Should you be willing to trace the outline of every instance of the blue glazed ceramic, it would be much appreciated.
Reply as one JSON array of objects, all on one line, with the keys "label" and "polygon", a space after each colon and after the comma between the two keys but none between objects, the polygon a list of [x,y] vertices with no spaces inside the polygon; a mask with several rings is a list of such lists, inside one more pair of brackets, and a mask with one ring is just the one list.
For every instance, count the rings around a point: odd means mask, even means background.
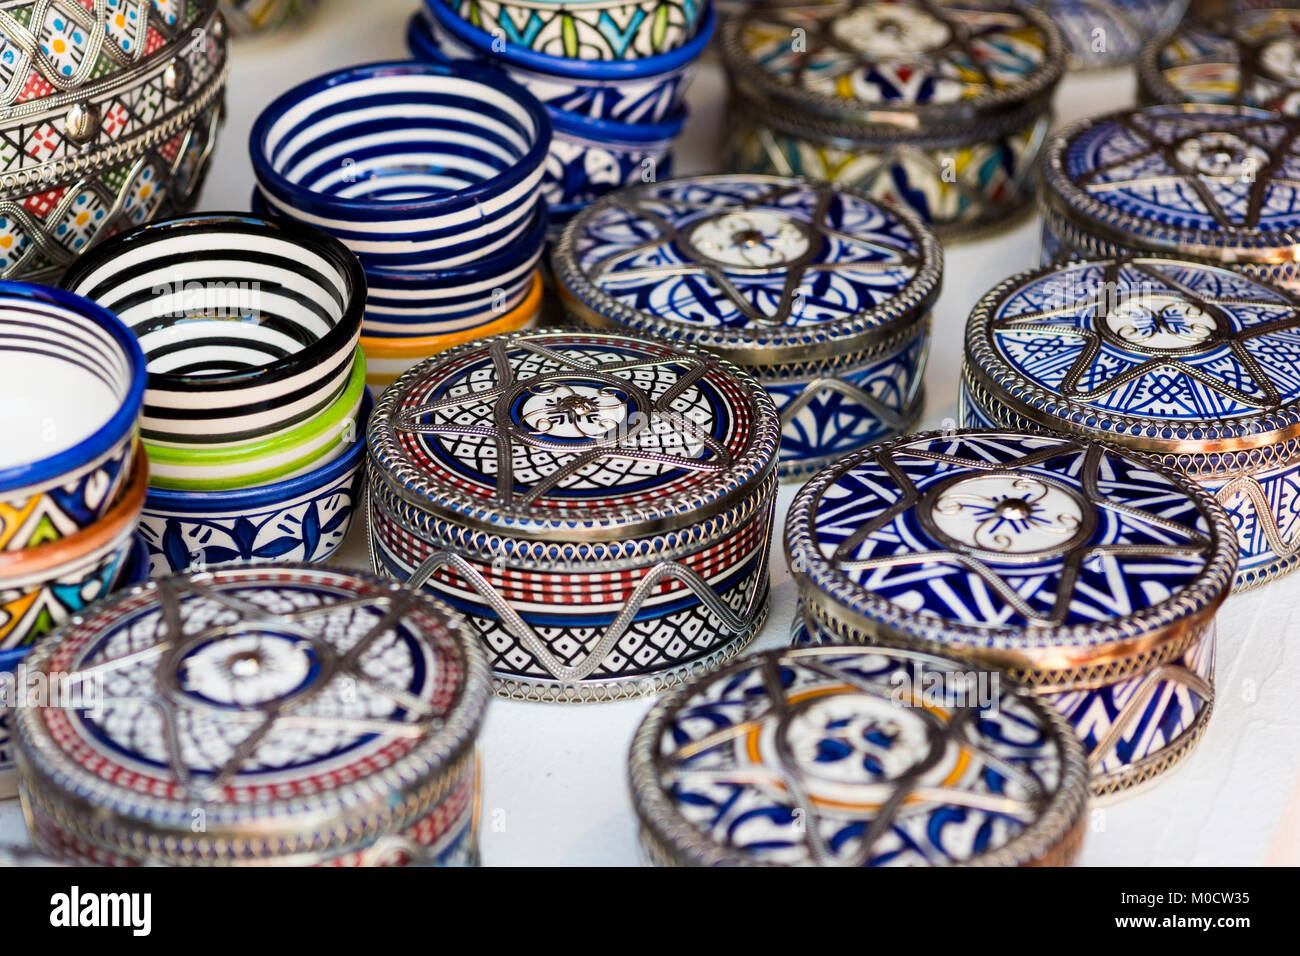
[{"label": "blue glazed ceramic", "polygon": [[532,94],[498,72],[471,65],[405,61],[364,65],[318,77],[283,94],[261,113],[250,136],[250,151],[259,185],[272,212],[322,228],[344,242],[368,265],[417,269],[449,268],[509,247],[532,226],[552,128],[545,110]]},{"label": "blue glazed ceramic", "polygon": [[588,118],[551,109],[554,133],[542,186],[548,204],[560,207],[586,204],[615,189],[668,177],[671,172],[671,148],[686,119],[685,106],[664,122],[649,124],[629,124]]},{"label": "blue glazed ceramic", "polygon": [[1057,436],[993,431],[959,431],[902,437],[859,452],[818,475],[797,495],[787,517],[786,552],[799,586],[802,612],[814,641],[879,643],[960,657],[975,663],[1006,666],[1011,677],[1048,699],[1069,719],[1087,746],[1095,794],[1114,794],[1154,779],[1190,751],[1205,728],[1213,697],[1213,617],[1229,592],[1236,565],[1235,537],[1229,517],[1204,489],[1138,455],[1094,442]]},{"label": "blue glazed ceramic", "polygon": [[1122,257],[1066,263],[1012,276],[989,292],[974,309],[967,328],[964,410],[967,422],[1064,433],[1121,443],[1196,478],[1227,510],[1235,523],[1240,552],[1237,589],[1267,581],[1300,565],[1300,410],[1300,297],[1230,269],[1165,258]]},{"label": "blue glazed ceramic", "polygon": [[464,21],[437,3],[429,8],[438,28],[437,38],[427,16],[415,15],[408,25],[407,43],[414,56],[435,61],[473,59],[500,68],[549,106],[578,115],[630,123],[660,122],[673,114],[681,104],[698,62],[713,34],[716,16],[708,9],[699,31],[687,44],[669,53],[635,60],[594,61],[552,56],[498,40]]},{"label": "blue glazed ceramic", "polygon": [[99,520],[113,505],[127,482],[146,382],[144,355],[134,335],[120,320],[96,303],[68,292],[24,283],[0,282],[0,487],[0,552],[25,549],[70,536]]},{"label": "blue glazed ceramic", "polygon": [[141,519],[139,532],[147,543],[152,576],[249,560],[320,563],[339,547],[349,528],[360,487],[365,425],[373,404],[368,392],[364,398],[356,427],[356,438],[345,453],[322,467],[293,479],[246,490],[199,492],[150,490]]},{"label": "blue glazed ceramic", "polygon": [[670,179],[618,192],[576,214],[552,253],[557,285],[568,310],[591,325],[624,327],[701,346],[740,363],[764,384],[782,414],[781,474],[789,479],[808,474],[853,450],[910,428],[923,409],[922,375],[930,339],[930,310],[941,283],[942,255],[936,239],[914,216],[892,210],[851,189],[790,178],[734,174]]}]

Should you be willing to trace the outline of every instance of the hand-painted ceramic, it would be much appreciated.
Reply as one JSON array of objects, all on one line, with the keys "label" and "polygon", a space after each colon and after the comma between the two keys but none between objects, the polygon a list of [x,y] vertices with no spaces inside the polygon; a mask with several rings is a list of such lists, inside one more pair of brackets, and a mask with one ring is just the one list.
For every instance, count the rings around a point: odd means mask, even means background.
[{"label": "hand-painted ceramic", "polygon": [[1019,274],[997,285],[977,304],[967,327],[963,401],[970,424],[986,421],[1021,430],[1045,430],[1116,442],[1172,467],[1203,484],[1227,510],[1236,527],[1241,552],[1237,576],[1238,589],[1267,581],[1300,565],[1300,443],[1294,435],[1300,415],[1300,303],[1294,295],[1231,270],[1171,259],[1120,258],[1069,263]]},{"label": "hand-painted ceramic", "polygon": [[232,443],[271,435],[319,415],[339,398],[352,372],[365,302],[365,280],[356,258],[340,243],[321,232],[284,220],[264,220],[241,214],[209,213],[162,221],[111,239],[80,260],[64,278],[64,285],[111,309],[136,333],[148,359],[149,377],[141,432],[147,441],[191,445]]},{"label": "hand-painted ceramic", "polygon": [[312,14],[318,5],[318,0],[221,0],[222,13],[233,34],[239,36],[268,33],[294,25]]},{"label": "hand-painted ceramic", "polygon": [[1135,60],[1146,42],[1164,38],[1177,26],[1188,6],[1188,0],[1028,0],[1047,14],[1063,35],[1068,52],[1069,65],[1073,69],[1098,69],[1122,66]]},{"label": "hand-painted ceramic", "polygon": [[592,62],[548,55],[500,41],[467,23],[439,3],[429,7],[437,26],[437,35],[428,17],[416,14],[408,24],[407,43],[414,57],[436,61],[473,59],[499,67],[548,106],[575,115],[634,124],[661,122],[679,111],[699,59],[712,37],[716,17],[711,8],[705,12],[701,27],[689,43],[671,52],[642,59]]},{"label": "hand-painted ceramic", "polygon": [[501,335],[458,347],[407,372],[381,396],[368,433],[371,554],[377,570],[421,585],[465,613],[489,649],[498,694],[526,699],[581,702],[650,694],[733,655],[752,639],[766,617],[778,415],[761,386],[735,367],[697,349],[620,335],[556,331]]},{"label": "hand-painted ceramic", "polygon": [[363,404],[352,422],[352,433],[341,454],[299,476],[254,488],[209,492],[150,490],[140,522],[140,533],[147,545],[151,575],[215,567],[238,561],[261,561],[321,563],[335,552],[348,532],[361,488],[365,426],[373,403],[363,386],[361,392]]},{"label": "hand-painted ceramic", "polygon": [[580,213],[567,227],[552,253],[558,291],[570,313],[597,327],[622,327],[704,347],[743,366],[763,383],[777,404],[783,424],[780,471],[786,478],[807,474],[871,442],[909,429],[923,409],[922,373],[929,342],[930,308],[941,287],[942,253],[932,234],[912,214],[892,211],[850,189],[785,177],[724,175],[662,181],[618,192]]},{"label": "hand-painted ceramic", "polygon": [[213,0],[104,0],[93,4],[42,0],[5,4],[0,29],[0,276],[51,283],[83,251],[107,235],[186,208],[197,194],[217,132],[227,68],[225,34]]},{"label": "hand-painted ceramic", "polygon": [[687,118],[684,105],[679,112],[660,123],[636,125],[587,118],[551,110],[554,134],[546,161],[542,190],[548,204],[561,208],[573,205],[583,206],[616,189],[669,177],[672,170],[672,146]]},{"label": "hand-painted ceramic", "polygon": [[1254,277],[1300,290],[1300,269],[1293,260],[1300,224],[1300,119],[1269,111],[1221,105],[1180,104],[1155,106],[1117,112],[1079,122],[1054,134],[1045,148],[1043,166],[1044,260],[1072,256],[1091,258],[1162,253],[1233,266]]},{"label": "hand-painted ceramic", "polygon": [[1139,64],[1139,96],[1144,103],[1214,103],[1250,106],[1276,110],[1294,115],[1300,111],[1300,9],[1281,8],[1235,11],[1231,18],[1204,24],[1189,22],[1168,38],[1154,38],[1144,49]]},{"label": "hand-painted ceramic", "polygon": [[83,674],[96,699],[64,699],[16,712],[21,793],[35,842],[40,849],[99,864],[362,864],[463,860],[472,850],[478,791],[473,746],[490,692],[485,658],[465,623],[446,606],[365,574],[295,565],[251,565],[152,580],[92,609],[27,659],[36,674]]},{"label": "hand-painted ceramic", "polygon": [[1050,125],[1050,98],[1064,67],[1063,41],[1049,19],[1037,10],[1001,0],[947,0],[933,4],[912,0],[822,0],[796,5],[771,0],[726,21],[721,33],[723,56],[732,84],[732,168],[743,172],[791,174],[855,185],[874,198],[910,208],[938,229],[951,232],[992,223],[1023,207],[1033,194],[1039,148]]},{"label": "hand-painted ceramic", "polygon": [[698,32],[709,8],[708,0],[425,0],[426,7],[436,15],[442,5],[468,23],[506,43],[552,57],[596,61],[619,61],[653,57],[674,51],[689,43]]},{"label": "hand-painted ceramic", "polygon": [[60,291],[20,283],[0,282],[0,475],[0,552],[36,547],[74,534],[103,519],[128,481],[145,384],[144,355],[128,329],[105,309],[86,299]]},{"label": "hand-painted ceramic", "polygon": [[630,752],[630,779],[645,861],[657,865],[853,866],[1066,865],[1076,856],[1084,836],[1088,773],[1080,744],[1061,717],[997,672],[972,672],[968,663],[908,650],[841,646],[803,648],[750,655],[659,700],[640,726]]},{"label": "hand-painted ceramic", "polygon": [[252,130],[250,149],[259,186],[272,211],[333,233],[369,265],[429,270],[462,265],[512,245],[533,224],[551,129],[545,110],[533,95],[498,71],[471,65],[402,61],[356,67],[318,77],[283,94],[262,112]]},{"label": "hand-painted ceramic", "polygon": [[51,633],[85,605],[107,593],[118,578],[124,562],[129,556],[148,481],[148,470],[143,448],[137,448],[135,460],[129,468],[129,483],[111,509],[94,524],[61,539],[15,552],[0,552],[0,651],[29,646]]},{"label": "hand-painted ceramic", "polygon": [[[1091,441],[1015,432],[962,431],[908,436],[874,446],[820,473],[798,494],[787,515],[786,552],[799,588],[803,615],[813,636],[840,642],[881,643],[946,654],[1007,670],[1014,679],[1049,700],[1070,719],[1087,743],[1094,794],[1112,795],[1156,778],[1189,752],[1202,734],[1212,701],[1212,618],[1230,590],[1238,558],[1230,518],[1204,489],[1136,454]],[[1081,692],[1096,692],[1097,709],[1079,707]],[[1152,707],[1164,707],[1169,721],[1151,723]]]},{"label": "hand-painted ceramic", "polygon": [[145,443],[150,462],[152,488],[180,491],[205,492],[254,488],[280,482],[315,471],[342,455],[356,438],[358,417],[366,394],[367,370],[364,354],[358,346],[345,388],[331,404],[315,416],[268,436],[246,442],[217,445],[197,445]]}]

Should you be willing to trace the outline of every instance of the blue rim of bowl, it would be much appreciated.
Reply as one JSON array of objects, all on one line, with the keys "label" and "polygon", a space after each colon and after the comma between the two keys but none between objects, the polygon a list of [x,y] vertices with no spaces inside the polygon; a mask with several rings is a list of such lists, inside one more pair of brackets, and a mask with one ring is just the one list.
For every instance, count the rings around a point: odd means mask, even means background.
[{"label": "blue rim of bowl", "polygon": [[366,448],[365,426],[373,407],[373,399],[368,388],[363,393],[357,424],[357,433],[351,445],[344,454],[322,466],[304,474],[267,485],[252,488],[215,491],[188,491],[149,489],[144,506],[144,513],[160,513],[208,514],[284,503],[314,489],[319,489],[360,465]]},{"label": "blue rim of bowl", "polygon": [[[427,0],[426,7],[439,26],[472,50],[482,55],[489,55],[512,66],[568,79],[595,80],[624,80],[641,79],[673,72],[701,57],[716,28],[717,14],[713,5],[709,4],[694,36],[685,44],[675,50],[649,57],[630,60],[589,61],[541,54],[506,43],[500,52],[492,50],[492,36],[474,27],[436,0]],[[436,39],[427,20],[418,11],[407,25],[407,46],[415,53],[417,41],[422,48],[436,50]]]},{"label": "blue rim of bowl", "polygon": [[[437,270],[407,270],[362,264],[369,289],[371,277],[381,280],[381,287],[409,288],[417,290],[436,283],[470,282],[485,277],[494,277],[512,269],[527,260],[543,243],[550,223],[546,203],[538,201],[536,208],[533,225],[505,250],[494,253],[487,257],[461,266]],[[258,186],[254,186],[250,201],[250,208],[255,216],[270,216],[269,209]]]},{"label": "blue rim of bowl", "polygon": [[69,473],[97,459],[120,442],[135,426],[142,409],[147,377],[145,357],[136,337],[119,318],[93,301],[60,289],[20,282],[0,281],[0,308],[4,299],[18,299],[55,305],[91,320],[107,332],[121,347],[126,357],[131,377],[125,397],[121,405],[108,420],[91,434],[74,445],[46,458],[0,469],[0,493],[31,487]]},{"label": "blue rim of bowl", "polygon": [[679,135],[688,116],[688,107],[682,102],[667,119],[657,123],[632,124],[583,116],[547,106],[555,132],[593,140],[608,145],[669,143]]},{"label": "blue rim of bowl", "polygon": [[[293,87],[264,108],[255,121],[249,139],[249,151],[257,180],[268,191],[294,205],[325,213],[353,213],[370,222],[430,216],[466,209],[506,192],[527,178],[546,158],[551,137],[551,121],[540,101],[522,86],[490,67],[411,60],[398,60],[365,64],[327,73]],[[464,79],[494,88],[518,102],[532,118],[537,134],[524,157],[488,180],[444,196],[409,202],[370,201],[338,199],[293,183],[272,169],[265,146],[270,127],[301,100],[331,88],[365,80],[400,75],[418,75]]]}]

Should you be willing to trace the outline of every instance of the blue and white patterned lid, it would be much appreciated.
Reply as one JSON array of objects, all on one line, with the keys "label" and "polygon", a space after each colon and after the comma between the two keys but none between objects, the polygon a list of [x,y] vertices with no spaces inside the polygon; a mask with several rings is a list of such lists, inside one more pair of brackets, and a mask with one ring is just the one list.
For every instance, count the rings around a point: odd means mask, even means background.
[{"label": "blue and white patterned lid", "polygon": [[797,496],[787,518],[786,547],[807,613],[841,622],[860,635],[890,635],[892,640],[1005,665],[1031,684],[1075,684],[1147,669],[1182,651],[1229,593],[1237,561],[1236,537],[1227,515],[1205,490],[1132,454],[1096,442],[988,430],[909,436],[871,447],[818,475]]},{"label": "blue and white patterned lid", "polygon": [[1233,106],[1179,104],[1124,111],[1085,120],[1054,135],[1044,151],[1044,200],[1049,209],[1082,231],[1127,248],[1190,254],[1215,261],[1232,254],[1262,261],[1288,261],[1300,236],[1300,120],[1269,111]]},{"label": "blue and white patterned lid", "polygon": [[970,382],[999,405],[1039,427],[1112,440],[1147,451],[1216,452],[1269,445],[1293,438],[1300,429],[1300,301],[1292,294],[1232,270],[1174,259],[1122,257],[1052,265],[1011,277],[992,289],[973,310],[967,327],[966,374]]},{"label": "blue and white patterned lid", "polygon": [[634,804],[641,820],[643,845],[651,862],[692,865],[912,866],[1067,864],[1079,847],[1088,773],[1079,741],[1057,713],[996,673],[972,671],[969,664],[906,650],[836,646],[768,652],[747,657],[665,698],[649,713],[633,742],[630,765]]},{"label": "blue and white patterned lid", "polygon": [[892,338],[924,316],[939,291],[943,256],[932,234],[910,214],[892,210],[844,187],[792,178],[755,175],[723,175],[668,180],[622,190],[589,207],[568,225],[553,255],[557,281],[568,307],[589,323],[619,325],[702,346],[748,365],[841,354]]}]

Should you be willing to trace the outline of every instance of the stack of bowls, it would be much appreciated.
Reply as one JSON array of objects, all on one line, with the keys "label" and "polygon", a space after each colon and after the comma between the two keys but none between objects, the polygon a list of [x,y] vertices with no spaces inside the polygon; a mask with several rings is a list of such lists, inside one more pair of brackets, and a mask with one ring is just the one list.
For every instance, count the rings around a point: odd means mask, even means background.
[{"label": "stack of bowls", "polygon": [[215,0],[192,0],[188,3],[106,1],[94,2],[5,2],[0,24],[0,278],[53,283],[75,257],[106,235],[188,208],[198,193],[219,125],[227,68],[225,29]]},{"label": "stack of bowls", "polygon": [[[473,60],[498,67],[545,103],[554,128],[544,185],[554,235],[577,212],[603,194],[626,185],[669,178],[672,168],[672,146],[686,119],[685,92],[714,29],[715,15],[710,3],[667,4],[657,0],[601,0],[576,6],[530,0],[490,3],[479,0],[426,0],[426,10],[413,18],[408,27],[408,44],[415,57],[435,61]],[[614,22],[629,24],[625,30],[614,30]]]},{"label": "stack of bowls", "polygon": [[148,380],[141,428],[153,475],[141,525],[155,574],[242,560],[322,561],[335,551],[347,530],[359,483],[363,433],[371,402],[365,388],[365,362],[358,346],[366,283],[357,259],[342,244],[321,232],[284,220],[264,220],[240,214],[214,213],[165,220],[109,240],[87,255],[65,276],[65,286],[115,312],[136,335],[147,359]]},{"label": "stack of bowls", "polygon": [[552,129],[546,111],[533,95],[498,73],[469,65],[396,62],[366,65],[318,77],[287,92],[265,109],[254,126],[249,146],[258,183],[254,206],[328,231],[361,258],[369,293],[361,342],[369,362],[371,387],[382,388],[411,366],[441,350],[479,336],[521,329],[535,318],[542,302],[538,267],[546,225],[540,185]]}]

